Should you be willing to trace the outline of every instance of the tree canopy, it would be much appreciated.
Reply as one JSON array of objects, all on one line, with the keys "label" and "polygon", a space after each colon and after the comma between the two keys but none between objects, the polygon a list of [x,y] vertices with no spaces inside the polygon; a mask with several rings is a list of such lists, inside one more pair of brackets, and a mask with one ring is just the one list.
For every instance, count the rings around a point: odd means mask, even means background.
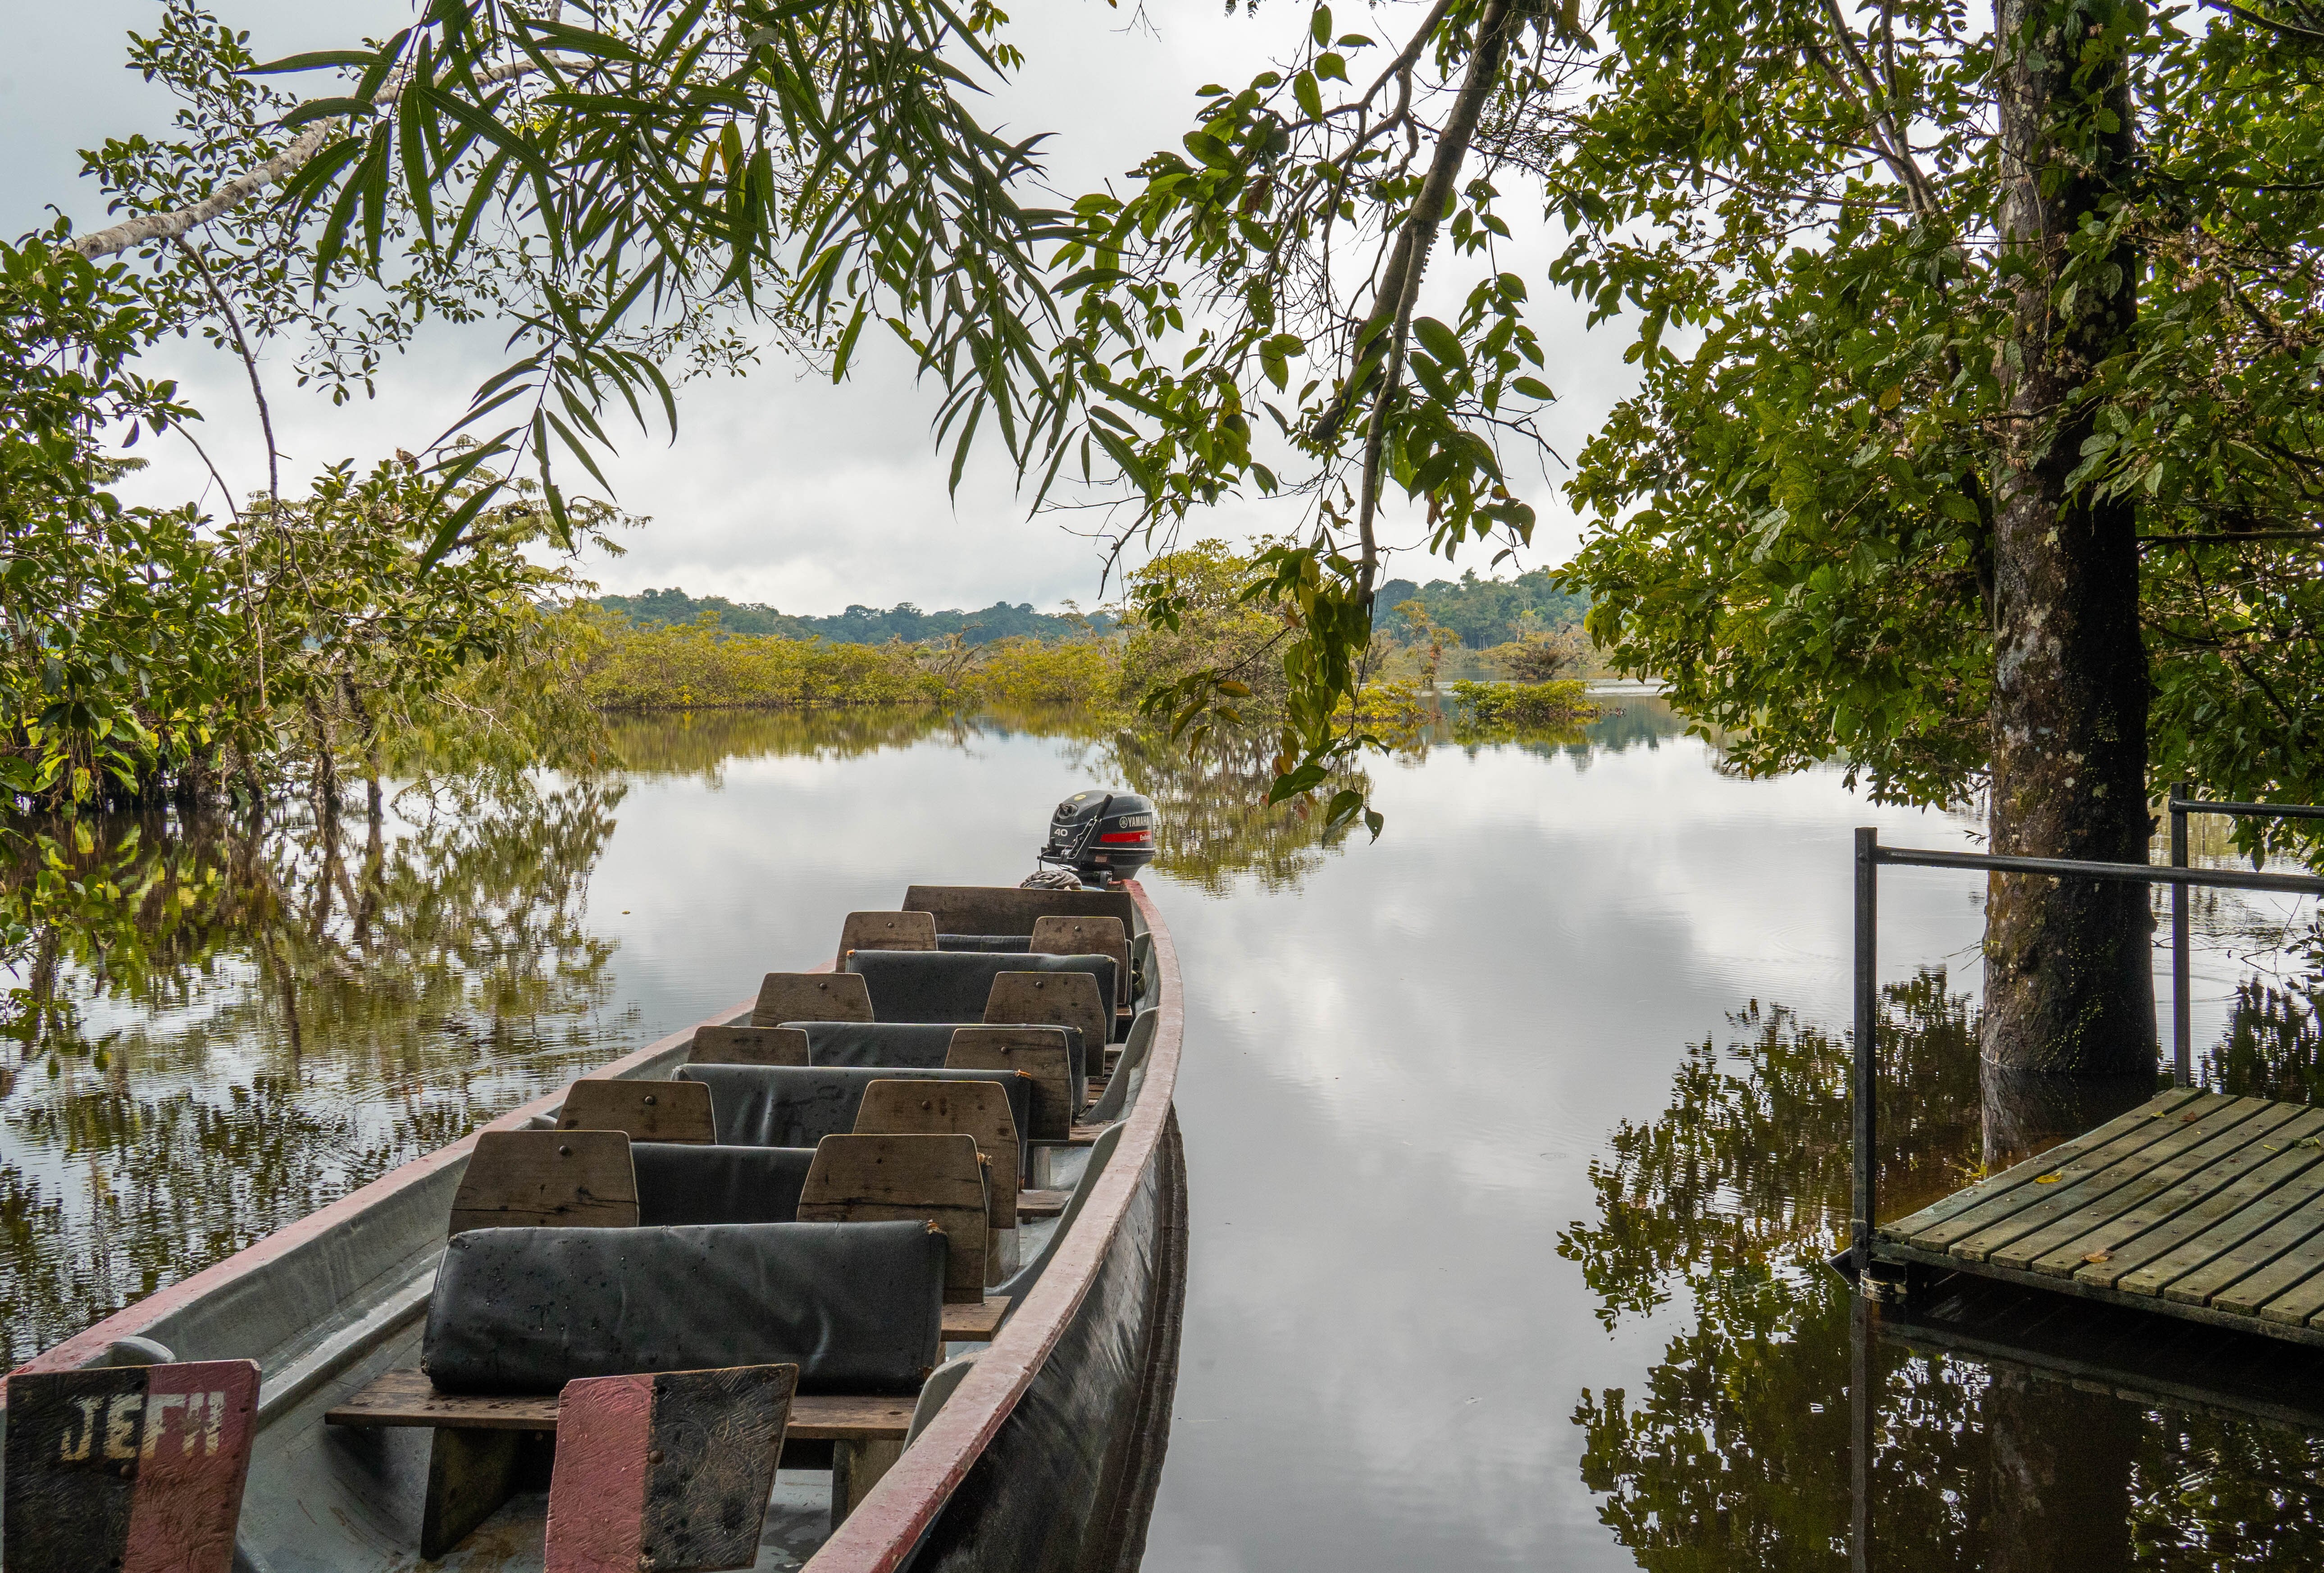
[{"label": "tree canopy", "polygon": [[[2015,571],[1994,535],[2017,432],[2064,444],[2058,495],[2136,519],[2138,637],[2153,648],[2153,769],[2245,796],[2312,796],[2314,369],[2308,319],[2318,217],[2312,42],[2300,19],[2078,1],[1977,20],[1951,3],[1675,7],[1658,0],[1538,9],[1496,0],[1438,0],[1379,40],[1314,5],[1275,68],[1203,92],[1185,135],[1112,189],[1054,209],[1026,204],[1039,143],[987,131],[971,91],[1019,64],[997,10],[910,0],[814,6],[598,0],[545,21],[498,0],[433,0],[411,28],[364,46],[265,63],[189,0],[176,0],[137,61],[188,103],[179,138],[113,142],[91,157],[125,219],[24,265],[135,253],[142,267],[91,275],[119,296],[118,368],[154,333],[197,325],[228,347],[297,334],[306,379],[349,395],[430,319],[507,322],[512,356],[419,459],[436,523],[422,561],[458,550],[468,524],[528,472],[551,537],[570,539],[569,491],[628,421],[672,420],[672,379],[779,346],[844,374],[867,328],[893,332],[936,384],[955,485],[975,442],[997,438],[1041,501],[1068,484],[1120,499],[1125,543],[1234,491],[1280,497],[1300,522],[1255,563],[1241,592],[1287,619],[1278,794],[1305,791],[1366,736],[1348,719],[1379,613],[1382,510],[1400,492],[1434,549],[1528,541],[1535,516],[1508,484],[1509,451],[1534,452],[1557,367],[1503,245],[1527,209],[1570,237],[1547,278],[1635,341],[1643,384],[1584,447],[1567,491],[1596,525],[1564,584],[1591,599],[1592,630],[1628,666],[1663,676],[1748,770],[1841,758],[1891,797],[1956,800],[1987,780],[1997,643]],[[2034,129],[2076,204],[2052,254],[2010,238],[2001,60],[2061,27],[2081,42]],[[2112,338],[2063,353],[2061,393],[2022,412],[2028,288],[2055,314],[2102,296],[2140,302]],[[1157,702],[1183,730],[1233,711],[1233,677],[1190,672]],[[105,341],[99,326],[41,308],[25,365]],[[100,395],[167,427],[167,395],[125,381]],[[1164,594],[1133,607],[1158,627],[1177,614]]]},{"label": "tree canopy", "polygon": [[761,603],[736,603],[719,596],[694,597],[678,588],[650,588],[632,596],[606,595],[595,597],[596,603],[645,627],[697,621],[705,613],[715,614],[720,627],[732,632],[799,639],[820,638],[844,643],[882,643],[891,639],[915,643],[959,635],[966,643],[983,644],[1005,638],[1028,637],[1048,640],[1070,637],[1112,625],[1111,614],[1038,613],[1028,603],[1012,605],[1001,600],[980,610],[946,609],[927,612],[908,602],[882,609],[853,604],[839,614],[825,615],[786,614]]}]

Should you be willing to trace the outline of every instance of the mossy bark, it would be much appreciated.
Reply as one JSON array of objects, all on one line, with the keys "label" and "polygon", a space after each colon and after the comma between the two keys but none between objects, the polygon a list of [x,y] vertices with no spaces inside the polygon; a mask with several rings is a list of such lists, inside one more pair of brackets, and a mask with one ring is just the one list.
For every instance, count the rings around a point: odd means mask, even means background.
[{"label": "mossy bark", "polygon": [[[2140,624],[2135,507],[2069,483],[2094,421],[2087,395],[2100,361],[2127,346],[2136,316],[2136,254],[2126,245],[2077,252],[2073,240],[2127,183],[2135,152],[2125,52],[2137,14],[2101,0],[2002,0],[1999,120],[2006,182],[2000,220],[2005,253],[2017,267],[2015,338],[2003,358],[2010,395],[1995,517],[1996,684],[1992,707],[1991,846],[1996,852],[2109,861],[2145,862],[2148,666]],[[2155,1063],[2148,891],[2142,885],[1995,874],[1988,891],[1983,1055],[1990,1064],[2014,1070],[2081,1076],[2133,1074]]]}]

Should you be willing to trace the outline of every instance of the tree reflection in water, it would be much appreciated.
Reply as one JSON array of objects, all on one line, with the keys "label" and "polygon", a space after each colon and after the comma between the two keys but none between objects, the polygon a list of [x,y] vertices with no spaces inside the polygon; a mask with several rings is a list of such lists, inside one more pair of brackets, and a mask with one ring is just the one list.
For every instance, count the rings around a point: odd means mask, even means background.
[{"label": "tree reflection in water", "polygon": [[[1561,1236],[1561,1253],[1580,1265],[1608,1327],[1678,1302],[1692,1325],[1671,1339],[1641,1393],[1584,1391],[1572,1418],[1583,1433],[1582,1478],[1601,1498],[1600,1519],[1644,1568],[1661,1571],[1848,1567],[1851,1558],[1851,1293],[1822,1263],[1845,1233],[1849,1169],[1846,1041],[1757,1004],[1731,1017],[1732,1042],[1690,1050],[1665,1114],[1648,1125],[1621,1125],[1592,1170],[1600,1213]],[[2252,1568],[2324,1566],[2324,1438],[2256,1421],[2141,1406],[2019,1367],[1915,1352],[1879,1340],[1866,1349],[1875,1374],[1869,1568]],[[1985,1146],[1975,1029],[1967,1001],[1932,971],[1882,991],[1883,1213],[1909,1211],[1974,1178]]]},{"label": "tree reflection in water", "polygon": [[12,1364],[115,1308],[218,1259],[407,1160],[441,1145],[604,1054],[629,1022],[608,1013],[608,942],[584,924],[587,874],[611,836],[621,787],[590,781],[552,786],[522,777],[462,781],[410,790],[368,815],[245,819],[129,815],[21,829],[0,865],[0,937],[13,986],[0,1022],[10,1048],[0,1082],[8,1158],[0,1170],[0,1353]]}]

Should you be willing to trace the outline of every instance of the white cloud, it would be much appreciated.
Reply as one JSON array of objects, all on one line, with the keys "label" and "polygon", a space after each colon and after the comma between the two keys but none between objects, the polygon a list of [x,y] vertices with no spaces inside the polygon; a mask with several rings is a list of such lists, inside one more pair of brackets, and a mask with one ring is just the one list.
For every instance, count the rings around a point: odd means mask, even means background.
[{"label": "white cloud", "polygon": [[[927,607],[1098,597],[1099,553],[1051,518],[1030,519],[994,443],[968,467],[956,504],[946,495],[948,459],[932,449],[933,391],[915,385],[902,348],[870,334],[857,373],[838,388],[775,357],[745,380],[710,380],[684,388],[677,444],[633,438],[609,469],[622,504],[654,520],[619,560],[591,563],[591,575],[613,591],[672,584],[812,614],[908,599]],[[1120,175],[1152,149],[1177,144],[1200,84],[1246,79],[1305,26],[1305,11],[1282,5],[1225,13],[1210,0],[1119,9],[1090,0],[1035,0],[1016,9],[1010,34],[1028,56],[1025,77],[991,99],[991,114],[1019,134],[1047,128],[1053,184],[1072,192]],[[34,226],[52,201],[88,228],[100,220],[97,192],[76,182],[77,148],[134,130],[166,131],[170,102],[120,67],[124,29],[151,26],[160,9],[147,0],[98,0],[75,8],[42,8],[21,18],[14,64],[0,68],[0,125],[14,156],[0,175],[0,208],[12,234]],[[387,368],[380,400],[339,410],[297,389],[279,356],[265,371],[291,483],[336,458],[367,462],[431,438],[496,360],[497,335],[430,335],[418,353]],[[1541,233],[1506,251],[1501,264],[1532,282],[1553,384],[1566,398],[1545,423],[1553,443],[1568,457],[1630,380],[1618,333],[1583,334],[1582,309],[1548,292],[1542,272],[1558,237]],[[263,462],[241,367],[194,343],[159,356],[208,414],[200,439],[238,492],[258,486]],[[315,8],[277,0],[219,0],[218,10],[264,58],[387,31],[409,20],[410,5],[383,0]],[[1543,515],[1536,543],[1516,568],[1563,562],[1578,536],[1548,477],[1526,464],[1514,478]],[[190,448],[175,441],[143,449],[154,467],[131,484],[147,500],[173,502],[209,486]],[[1296,525],[1296,504],[1231,502],[1192,521],[1189,534],[1236,537]],[[1358,24],[1383,38],[1413,23],[1419,8],[1397,4]],[[1425,580],[1449,570],[1416,551],[1397,558],[1391,570]],[[1390,522],[1390,539],[1418,542],[1420,527],[1410,519]]]}]

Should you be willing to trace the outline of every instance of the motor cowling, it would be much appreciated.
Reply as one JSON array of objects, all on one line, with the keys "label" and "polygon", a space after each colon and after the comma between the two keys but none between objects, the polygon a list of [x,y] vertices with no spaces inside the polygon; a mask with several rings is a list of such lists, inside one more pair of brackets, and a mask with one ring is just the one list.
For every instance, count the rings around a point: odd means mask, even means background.
[{"label": "motor cowling", "polygon": [[1126,791],[1090,789],[1061,801],[1053,814],[1046,844],[1038,856],[1040,863],[1069,870],[1086,885],[1098,886],[1130,877],[1154,859],[1157,850],[1157,815],[1151,800]]}]

